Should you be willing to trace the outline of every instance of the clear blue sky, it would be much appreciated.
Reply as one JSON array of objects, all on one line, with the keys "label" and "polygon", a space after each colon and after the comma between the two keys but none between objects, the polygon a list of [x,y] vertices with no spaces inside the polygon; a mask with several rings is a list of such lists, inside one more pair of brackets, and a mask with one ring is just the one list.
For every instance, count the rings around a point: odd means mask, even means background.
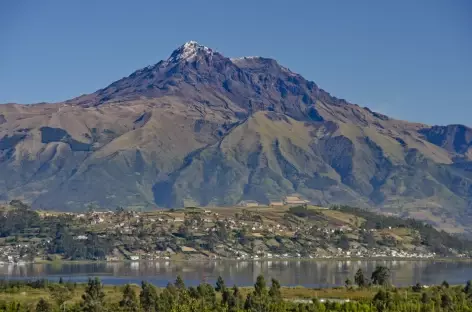
[{"label": "clear blue sky", "polygon": [[472,0],[397,0],[393,1],[333,0],[320,1],[272,0],[198,0],[176,1],[82,0],[78,1],[50,0],[12,1],[0,1],[0,102],[33,103],[43,101],[60,101],[99,89],[137,69],[167,58],[175,48],[189,40],[195,40],[230,57],[256,55],[276,58],[283,65],[313,81],[334,95],[398,118],[435,124],[460,123],[472,125]]}]

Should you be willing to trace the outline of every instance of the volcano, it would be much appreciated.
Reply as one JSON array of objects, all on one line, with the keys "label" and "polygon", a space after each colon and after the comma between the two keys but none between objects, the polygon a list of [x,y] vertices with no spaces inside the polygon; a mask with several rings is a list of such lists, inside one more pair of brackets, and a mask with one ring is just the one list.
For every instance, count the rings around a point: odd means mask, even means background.
[{"label": "volcano", "polygon": [[472,212],[472,130],[462,125],[434,126],[397,120],[333,96],[312,82],[282,66],[276,60],[260,57],[228,58],[216,51],[191,40],[173,51],[168,59],[139,70],[95,92],[59,103],[45,103],[29,105],[9,104],[0,105],[0,200],[22,199],[41,209],[82,210],[91,204],[110,209],[117,206],[140,207],[231,206],[245,200],[268,204],[295,193],[316,205],[346,204],[375,209],[426,219],[446,229],[462,231],[470,224]]}]

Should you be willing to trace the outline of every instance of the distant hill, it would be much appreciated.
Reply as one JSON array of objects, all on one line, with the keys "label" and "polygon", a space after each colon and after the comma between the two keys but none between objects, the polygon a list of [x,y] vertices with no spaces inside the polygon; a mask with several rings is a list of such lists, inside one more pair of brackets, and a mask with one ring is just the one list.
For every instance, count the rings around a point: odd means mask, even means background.
[{"label": "distant hill", "polygon": [[23,199],[37,208],[52,209],[84,210],[90,204],[103,207],[130,206],[141,207],[224,206],[250,200],[266,203],[297,192],[317,205],[344,204],[380,209],[427,220],[449,231],[462,232],[471,224],[472,172],[472,130],[462,125],[433,126],[397,120],[332,96],[312,82],[280,65],[274,60],[261,57],[230,59],[211,49],[194,42],[188,42],[174,51],[168,59],[139,70],[99,91],[59,103],[28,105],[8,104],[0,105],[0,200]]}]

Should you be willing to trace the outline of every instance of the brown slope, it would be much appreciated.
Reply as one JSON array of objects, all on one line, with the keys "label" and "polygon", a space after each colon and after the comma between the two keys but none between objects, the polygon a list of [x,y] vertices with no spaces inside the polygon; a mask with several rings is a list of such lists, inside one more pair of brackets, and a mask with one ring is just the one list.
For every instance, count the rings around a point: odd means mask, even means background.
[{"label": "brown slope", "polygon": [[[162,98],[159,103],[149,103],[136,101],[127,105],[103,105],[98,108],[71,107],[78,112],[74,116],[77,126],[72,129],[66,128],[71,133],[86,124],[91,130],[83,135],[85,144],[92,146],[86,151],[73,151],[73,155],[83,154],[84,157],[76,161],[74,167],[61,177],[55,176],[55,172],[39,170],[45,178],[35,173],[35,180],[42,184],[42,192],[33,197],[33,203],[35,207],[59,209],[63,206],[78,209],[91,202],[102,206],[131,205],[140,205],[149,206],[153,205],[152,186],[159,177],[179,168],[185,155],[214,142],[232,127],[232,122],[216,113],[204,115],[198,110],[190,109],[177,98]],[[119,116],[127,121],[120,130],[99,124],[89,125],[96,111],[106,111],[109,118],[113,120]],[[65,142],[47,142],[47,147]],[[61,158],[70,159],[69,155],[62,153]],[[42,148],[37,155],[43,155]],[[24,183],[31,184],[30,180]],[[52,177],[51,181],[45,180]]]}]

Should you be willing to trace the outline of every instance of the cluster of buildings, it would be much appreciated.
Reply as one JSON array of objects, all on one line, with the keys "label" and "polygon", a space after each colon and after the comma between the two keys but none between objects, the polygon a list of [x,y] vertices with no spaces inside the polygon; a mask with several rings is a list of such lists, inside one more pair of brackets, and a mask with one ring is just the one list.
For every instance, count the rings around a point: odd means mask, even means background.
[{"label": "cluster of buildings", "polygon": [[[216,209],[212,210],[196,208],[140,213],[131,211],[111,212],[89,212],[85,214],[74,214],[75,218],[91,224],[99,224],[97,236],[103,238],[110,234],[117,235],[122,234],[123,241],[131,242],[135,241],[137,248],[114,247],[118,251],[107,257],[107,261],[119,261],[125,259],[132,261],[151,260],[170,260],[183,255],[191,259],[216,259],[220,258],[244,260],[269,259],[308,258],[431,258],[437,256],[421,246],[404,248],[403,244],[377,244],[375,248],[368,248],[362,237],[368,235],[378,241],[389,235],[395,240],[392,229],[378,230],[372,229],[366,230],[342,221],[331,221],[323,225],[326,220],[322,218],[314,222],[290,214],[289,209],[265,209],[271,214],[277,213],[277,217],[268,217],[262,209],[240,209],[235,214]],[[271,206],[306,205],[307,201],[297,194],[293,194],[278,201],[271,202]],[[17,262],[14,256],[18,251],[2,249],[0,251],[0,260]],[[73,235],[73,240],[88,240],[89,234],[80,230]],[[258,207],[259,203],[250,200],[239,203],[244,207]],[[344,238],[343,244],[339,243],[341,237]]]},{"label": "cluster of buildings", "polygon": [[[186,245],[184,240],[164,250],[158,250],[128,254],[121,257],[131,261],[169,259],[180,253],[192,258],[204,257],[212,259],[225,258],[242,260],[271,259],[306,258],[431,258],[436,256],[423,250],[407,251],[386,246],[370,249],[363,246],[360,242],[352,241],[348,249],[341,249],[336,247],[335,240],[340,234],[353,235],[360,234],[368,230],[353,228],[347,224],[331,225],[323,227],[318,227],[310,223],[302,224],[293,224],[287,220],[280,220],[282,223],[258,219],[256,213],[252,218],[250,212],[238,216],[221,216],[215,211],[199,209],[194,211],[178,212],[163,211],[150,217],[145,217],[135,212],[130,218],[133,222],[126,218],[109,222],[111,227],[123,234],[132,234],[140,223],[152,224],[156,227],[175,233],[182,227],[191,232],[192,238],[192,246]],[[251,246],[243,245],[235,238],[229,240],[223,239],[216,242],[209,248],[208,236],[217,235],[222,226],[229,232],[244,230],[248,239],[253,242]],[[283,206],[304,204],[308,202],[295,194],[286,197],[280,202]],[[94,213],[88,217],[93,221],[108,220],[106,213]],[[280,250],[271,246],[270,237],[283,237]],[[253,207],[260,204],[252,201],[246,201],[241,203],[245,207]],[[327,243],[327,247],[321,248],[314,248],[323,240]],[[86,235],[81,234],[74,237],[80,240],[87,239]],[[108,261],[115,261],[120,260],[115,256],[109,256]],[[166,237],[155,237],[154,240],[166,241]],[[302,237],[303,243],[299,242],[295,237]],[[369,230],[374,236],[376,229]]]},{"label": "cluster of buildings", "polygon": [[6,263],[15,264],[19,264],[19,265],[23,264],[27,262],[26,256],[28,256],[21,251],[24,250],[28,248],[30,244],[16,244],[14,245],[10,245],[0,246],[0,265],[2,265]]}]

